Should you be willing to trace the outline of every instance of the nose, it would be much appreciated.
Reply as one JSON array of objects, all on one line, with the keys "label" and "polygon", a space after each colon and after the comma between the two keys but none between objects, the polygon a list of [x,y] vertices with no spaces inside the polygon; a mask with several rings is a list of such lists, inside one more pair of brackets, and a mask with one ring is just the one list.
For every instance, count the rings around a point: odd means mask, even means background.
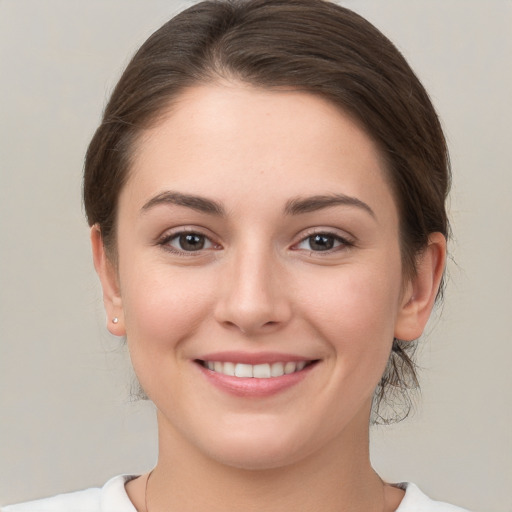
[{"label": "nose", "polygon": [[216,320],[225,327],[238,330],[246,336],[255,335],[272,332],[285,326],[291,317],[292,311],[289,294],[285,284],[285,271],[271,250],[256,250],[243,250],[236,254],[223,263],[224,267],[221,274],[215,313]]}]

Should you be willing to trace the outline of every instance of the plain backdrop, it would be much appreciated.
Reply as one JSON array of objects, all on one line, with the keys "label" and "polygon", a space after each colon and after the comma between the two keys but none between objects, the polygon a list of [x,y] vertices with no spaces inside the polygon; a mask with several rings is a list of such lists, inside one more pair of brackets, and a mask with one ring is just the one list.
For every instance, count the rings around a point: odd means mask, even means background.
[{"label": "plain backdrop", "polygon": [[[80,190],[83,155],[107,98],[129,57],[154,29],[191,2],[161,0],[0,0],[0,474],[0,502],[5,504],[103,484],[112,475],[147,471],[156,462],[156,431],[152,404],[131,400],[132,373],[122,343],[107,333],[99,286],[91,262],[87,228],[81,206]],[[476,511],[512,512],[512,336],[511,332],[512,298],[512,2],[504,0],[348,0],[342,3],[366,16],[397,44],[427,87],[442,119],[450,145],[454,178],[450,207],[454,236],[450,249],[456,263],[450,262],[445,308],[430,324],[420,348],[422,396],[414,416],[395,426],[372,429],[372,459],[381,476],[390,481],[412,480],[433,497],[461,505]]]}]

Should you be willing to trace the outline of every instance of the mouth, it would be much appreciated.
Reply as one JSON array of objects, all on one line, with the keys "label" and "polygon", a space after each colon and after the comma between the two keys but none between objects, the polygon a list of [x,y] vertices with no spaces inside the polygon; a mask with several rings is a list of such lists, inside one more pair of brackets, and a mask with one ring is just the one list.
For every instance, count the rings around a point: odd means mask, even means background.
[{"label": "mouth", "polygon": [[209,371],[231,377],[262,379],[273,379],[300,372],[318,362],[318,360],[288,361],[270,363],[254,364],[239,363],[224,361],[197,360],[195,361]]},{"label": "mouth", "polygon": [[195,366],[200,370],[207,382],[221,391],[237,397],[259,399],[276,395],[294,387],[304,380],[309,381],[311,375],[317,373],[313,370],[321,363],[321,359],[308,359],[300,355],[271,352],[252,353],[236,351],[225,351],[207,354],[200,358],[194,359]]}]

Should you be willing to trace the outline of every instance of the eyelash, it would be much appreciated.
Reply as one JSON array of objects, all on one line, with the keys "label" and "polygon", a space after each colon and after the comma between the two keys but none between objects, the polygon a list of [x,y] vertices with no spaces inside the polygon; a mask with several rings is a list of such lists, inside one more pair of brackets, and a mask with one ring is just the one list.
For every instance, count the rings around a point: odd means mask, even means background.
[{"label": "eyelash", "polygon": [[[209,237],[198,230],[188,229],[183,229],[180,231],[167,234],[162,237],[157,244],[166,250],[180,256],[193,256],[201,254],[205,250],[216,249],[221,246],[212,241]],[[303,243],[310,241],[315,237],[324,237],[333,240],[333,244],[339,244],[325,250],[302,249],[307,251],[311,255],[327,255],[355,246],[354,241],[331,232],[323,230],[316,231],[312,231],[305,236],[297,243],[292,246],[292,250],[301,250],[296,248]],[[173,247],[170,242],[186,235],[195,235],[202,238],[207,243],[211,245],[207,248],[202,247],[198,250],[189,251]]]},{"label": "eyelash", "polygon": [[[342,250],[347,249],[355,245],[354,241],[335,233],[325,230],[314,230],[308,233],[297,243],[292,247],[296,247],[303,243],[310,241],[315,237],[323,237],[334,240],[334,243],[338,243],[338,245],[326,250],[320,250],[304,249],[311,255],[319,256],[332,254]],[[298,248],[293,250],[299,250]]]},{"label": "eyelash", "polygon": [[[181,229],[180,231],[166,234],[161,238],[159,239],[158,244],[164,249],[174,254],[181,256],[194,256],[199,254],[208,249],[220,247],[219,245],[215,243],[206,235],[202,233],[198,230],[190,229]],[[196,251],[189,251],[181,249],[176,248],[170,245],[170,242],[174,240],[187,235],[195,235],[202,238],[207,243],[212,247],[202,248]]]}]

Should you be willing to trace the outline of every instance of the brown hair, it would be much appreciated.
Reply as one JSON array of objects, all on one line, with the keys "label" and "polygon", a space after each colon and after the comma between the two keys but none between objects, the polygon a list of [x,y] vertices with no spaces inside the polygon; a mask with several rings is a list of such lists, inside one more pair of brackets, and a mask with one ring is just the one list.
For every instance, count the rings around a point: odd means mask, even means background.
[{"label": "brown hair", "polygon": [[[387,165],[388,176],[400,214],[401,246],[404,272],[414,275],[416,255],[427,246],[429,233],[440,232],[448,238],[449,228],[445,206],[450,180],[448,153],[440,122],[425,90],[401,54],[391,42],[370,23],[352,11],[325,0],[209,0],[190,7],[163,25],[138,50],[121,77],[105,109],[102,121],[89,146],[85,161],[83,195],[88,223],[99,225],[107,252],[115,259],[115,235],[117,204],[120,192],[128,178],[135,145],[141,131],[155,123],[159,116],[169,111],[169,106],[188,86],[226,79],[235,80],[266,88],[288,87],[322,96],[358,120],[379,146]],[[416,344],[394,340],[389,362],[374,397],[374,422],[385,423],[398,420],[410,411],[410,400],[406,390],[418,387],[415,367],[410,354]],[[398,394],[407,404],[399,412],[394,405]]]}]

